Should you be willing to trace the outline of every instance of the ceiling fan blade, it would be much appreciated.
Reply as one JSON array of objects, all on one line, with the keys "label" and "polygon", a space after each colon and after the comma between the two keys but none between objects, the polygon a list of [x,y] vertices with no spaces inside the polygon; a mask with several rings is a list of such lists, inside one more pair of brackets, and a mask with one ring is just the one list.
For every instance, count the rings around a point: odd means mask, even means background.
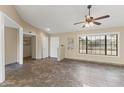
[{"label": "ceiling fan blade", "polygon": [[93,24],[100,25],[102,24],[98,22],[94,22],[95,23]]},{"label": "ceiling fan blade", "polygon": [[81,24],[82,23],[86,23],[84,22],[77,22],[79,23],[74,23],[74,25]]},{"label": "ceiling fan blade", "polygon": [[95,20],[104,19],[105,18],[109,18],[111,16],[109,15],[106,15],[104,16],[99,17],[93,19]]}]

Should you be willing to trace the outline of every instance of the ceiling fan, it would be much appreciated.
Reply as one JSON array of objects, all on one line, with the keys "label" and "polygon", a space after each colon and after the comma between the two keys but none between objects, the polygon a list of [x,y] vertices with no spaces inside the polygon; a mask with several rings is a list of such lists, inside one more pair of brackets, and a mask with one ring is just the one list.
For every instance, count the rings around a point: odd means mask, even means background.
[{"label": "ceiling fan", "polygon": [[89,15],[87,15],[85,16],[85,20],[80,22],[74,23],[74,25],[85,23],[84,24],[82,27],[84,28],[85,27],[89,27],[95,25],[101,25],[101,23],[100,22],[96,22],[96,20],[98,20],[108,18],[111,16],[109,15],[102,16],[95,18],[93,18],[90,14],[90,10],[92,6],[93,5],[88,5],[87,7],[89,11]]}]

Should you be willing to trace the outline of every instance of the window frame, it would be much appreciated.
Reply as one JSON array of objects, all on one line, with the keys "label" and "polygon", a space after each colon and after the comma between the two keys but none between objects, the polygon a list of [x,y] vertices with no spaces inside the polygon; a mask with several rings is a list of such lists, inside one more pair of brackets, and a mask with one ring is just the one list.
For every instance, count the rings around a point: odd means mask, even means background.
[{"label": "window frame", "polygon": [[[80,37],[84,37],[85,35],[86,39],[86,53],[80,53],[80,48],[81,50],[80,45],[80,40],[79,42],[78,46],[79,44],[79,54],[90,55],[97,55],[108,56],[112,57],[112,56],[116,57],[120,57],[120,32],[109,32],[105,33],[100,33],[92,34],[88,34],[78,35],[78,41]],[[96,54],[93,53],[88,53],[88,49],[87,51],[88,45],[87,44],[88,40],[88,36],[92,36],[90,37],[95,36],[105,36],[105,54],[100,54],[102,53],[99,54],[94,53]],[[107,55],[107,44],[106,46],[107,42],[106,44],[107,40],[106,37],[107,39],[107,35],[111,35],[114,34],[115,35],[116,33],[116,43],[117,41],[116,46],[116,55]],[[101,50],[101,49],[100,48],[100,50]]]}]

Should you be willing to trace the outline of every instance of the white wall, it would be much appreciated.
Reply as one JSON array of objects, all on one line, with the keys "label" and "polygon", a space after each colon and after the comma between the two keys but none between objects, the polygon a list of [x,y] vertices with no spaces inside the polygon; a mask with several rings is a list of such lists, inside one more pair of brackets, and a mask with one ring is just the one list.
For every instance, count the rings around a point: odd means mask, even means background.
[{"label": "white wall", "polygon": [[[65,58],[73,59],[84,60],[96,62],[108,63],[119,64],[124,64],[124,40],[123,42],[124,38],[124,27],[115,27],[111,28],[107,28],[103,29],[91,30],[84,31],[74,32],[62,33],[54,35],[51,36],[59,36],[60,38],[60,46],[62,43],[65,47]],[[119,39],[120,43],[119,48],[120,53],[119,51],[119,56],[114,56],[98,55],[84,54],[80,54],[79,51],[79,36],[85,34],[92,34],[105,33],[109,33],[107,32],[112,33],[116,32],[120,33],[120,37]],[[70,50],[67,49],[68,45],[66,44],[68,44],[67,39],[70,38],[74,38],[74,49]]]},{"label": "white wall", "polygon": [[17,61],[17,36],[18,32],[16,30],[18,29],[8,28],[5,27],[5,63],[7,64],[16,63]]}]

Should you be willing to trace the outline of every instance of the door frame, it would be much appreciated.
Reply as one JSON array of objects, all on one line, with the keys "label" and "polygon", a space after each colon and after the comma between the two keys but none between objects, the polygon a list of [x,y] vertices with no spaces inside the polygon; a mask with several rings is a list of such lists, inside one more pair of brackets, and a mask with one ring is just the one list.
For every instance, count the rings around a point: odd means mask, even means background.
[{"label": "door frame", "polygon": [[4,39],[5,31],[4,27],[5,29],[5,19],[6,19],[12,22],[12,24],[14,24],[18,30],[16,30],[20,33],[18,33],[19,35],[18,44],[17,48],[18,46],[17,60],[19,64],[23,64],[23,28],[11,18],[1,11],[0,12],[0,52],[1,50],[0,55],[0,82],[1,84],[4,80],[5,82],[5,40]]}]

